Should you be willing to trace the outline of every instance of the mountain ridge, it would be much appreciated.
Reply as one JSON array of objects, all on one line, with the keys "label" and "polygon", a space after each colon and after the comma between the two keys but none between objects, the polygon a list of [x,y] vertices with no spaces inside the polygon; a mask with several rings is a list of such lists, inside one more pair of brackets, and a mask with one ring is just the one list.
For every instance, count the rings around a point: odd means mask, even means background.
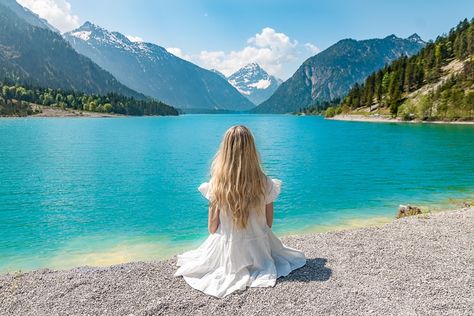
[{"label": "mountain ridge", "polygon": [[272,96],[252,111],[258,113],[285,113],[297,111],[303,108],[344,96],[355,83],[363,81],[369,74],[395,59],[405,54],[411,55],[419,51],[424,44],[420,43],[421,38],[415,33],[410,38],[402,39],[392,34],[382,39],[357,40],[353,39],[343,39],[321,52],[307,59],[289,79],[280,85]]},{"label": "mountain ridge", "polygon": [[373,73],[361,84],[356,84],[341,101],[335,109],[332,105],[326,112],[326,116],[333,116],[337,114],[357,114],[371,115],[375,114],[389,116],[404,120],[415,120],[426,121],[441,120],[445,121],[466,120],[474,120],[474,18],[470,22],[466,19],[461,22],[446,35],[438,36],[435,42],[430,42],[418,53],[410,57],[402,57],[392,62],[379,71]]},{"label": "mountain ridge", "polygon": [[61,33],[56,28],[51,25],[48,21],[40,17],[29,9],[21,5],[15,0],[0,0],[0,4],[2,4],[13,12],[19,17],[28,23],[34,26],[43,28],[57,33]]},{"label": "mountain ridge", "polygon": [[118,32],[111,32],[90,22],[85,22],[82,26],[70,32],[63,34],[67,41],[80,53],[90,58],[103,68],[112,73],[115,77],[128,86],[144,94],[149,95],[181,109],[198,109],[231,110],[236,111],[247,110],[253,107],[252,103],[243,96],[232,86],[218,74],[202,68],[170,53],[164,48],[156,44],[143,42],[132,42],[124,35]]},{"label": "mountain ridge", "polygon": [[[145,98],[145,96],[125,86],[118,81],[109,73],[101,68],[88,58],[79,54],[64,40],[60,34],[45,27],[36,27],[20,17],[7,7],[0,3],[0,44],[2,48],[0,52],[0,69],[3,76],[0,80],[6,80],[25,85],[78,91],[86,93],[103,95],[109,93],[116,93],[141,99]],[[82,76],[76,76],[78,72]]]}]

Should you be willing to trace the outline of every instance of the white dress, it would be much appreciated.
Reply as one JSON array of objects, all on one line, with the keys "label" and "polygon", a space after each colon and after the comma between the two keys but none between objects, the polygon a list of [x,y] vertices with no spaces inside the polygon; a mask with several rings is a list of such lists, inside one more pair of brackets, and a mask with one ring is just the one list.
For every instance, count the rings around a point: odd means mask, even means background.
[{"label": "white dress", "polygon": [[[277,278],[286,276],[292,271],[304,266],[306,262],[305,255],[300,251],[284,246],[267,225],[265,215],[258,215],[254,209],[249,216],[247,227],[243,230],[234,227],[231,216],[221,211],[219,216],[220,224],[216,232],[208,237],[201,246],[194,250],[189,251],[177,257],[178,269],[174,276],[183,276],[185,281],[192,287],[205,293],[219,298],[228,295],[237,290],[243,290],[247,287],[271,287],[275,285]],[[267,190],[264,203],[268,204],[274,201],[280,193],[281,180],[267,178]],[[204,183],[198,188],[205,198],[211,200],[208,183]]]}]

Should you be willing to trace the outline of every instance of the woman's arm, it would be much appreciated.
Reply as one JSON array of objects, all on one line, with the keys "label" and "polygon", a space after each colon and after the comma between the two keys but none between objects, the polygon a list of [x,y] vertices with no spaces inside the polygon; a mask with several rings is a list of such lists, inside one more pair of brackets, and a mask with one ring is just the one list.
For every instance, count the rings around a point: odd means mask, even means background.
[{"label": "woman's arm", "polygon": [[219,209],[217,208],[214,209],[212,205],[209,205],[208,224],[208,229],[211,234],[214,234],[217,230],[219,226],[220,222],[219,221]]},{"label": "woman's arm", "polygon": [[265,210],[266,220],[267,224],[271,229],[273,222],[274,210],[273,203],[274,202],[267,204]]}]

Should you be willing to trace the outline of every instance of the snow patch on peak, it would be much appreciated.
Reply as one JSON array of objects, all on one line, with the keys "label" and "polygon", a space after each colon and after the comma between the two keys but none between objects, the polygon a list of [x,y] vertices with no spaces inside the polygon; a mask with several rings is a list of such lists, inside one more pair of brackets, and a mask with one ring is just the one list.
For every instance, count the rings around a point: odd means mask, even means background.
[{"label": "snow patch on peak", "polygon": [[413,42],[418,43],[425,44],[425,43],[420,36],[416,33],[413,34],[407,38],[409,40]]},{"label": "snow patch on peak", "polygon": [[386,39],[393,40],[395,40],[400,39],[394,34],[392,34],[384,38]]},{"label": "snow patch on peak", "polygon": [[276,78],[270,75],[256,63],[249,63],[228,77],[228,82],[236,88],[239,92],[245,96],[255,104],[259,104],[265,100],[274,92],[281,82]]},{"label": "snow patch on peak", "polygon": [[105,30],[103,29],[99,26],[89,21],[86,21],[83,25],[78,28],[77,30],[83,30],[85,29],[90,30],[103,30],[101,31]]},{"label": "snow patch on peak", "polygon": [[251,94],[251,92],[244,89],[243,87],[239,86],[238,82],[234,80],[228,80],[229,83],[236,88],[239,92],[240,93],[247,96]]},{"label": "snow patch on peak", "polygon": [[254,63],[250,63],[244,66],[243,69],[253,69],[260,68],[260,67],[257,63],[253,62]]},{"label": "snow patch on peak", "polygon": [[249,88],[250,87],[258,89],[266,89],[271,85],[271,81],[267,79],[262,79],[255,83],[249,84]]},{"label": "snow patch on peak", "polygon": [[92,32],[90,31],[74,31],[76,32],[71,32],[70,35],[74,37],[78,38],[82,40],[87,41],[90,39]]},{"label": "snow patch on peak", "polygon": [[85,22],[80,28],[64,34],[64,36],[67,40],[76,39],[87,43],[89,47],[95,47],[98,49],[106,49],[115,50],[123,54],[125,52],[130,55],[142,60],[148,60],[152,62],[158,62],[170,57],[170,54],[163,48],[154,44],[145,42],[140,38],[127,36],[119,32],[113,31],[112,32],[90,22]]},{"label": "snow patch on peak", "polygon": [[145,41],[141,38],[142,37],[130,35],[126,35],[127,38],[130,42],[141,43]]}]

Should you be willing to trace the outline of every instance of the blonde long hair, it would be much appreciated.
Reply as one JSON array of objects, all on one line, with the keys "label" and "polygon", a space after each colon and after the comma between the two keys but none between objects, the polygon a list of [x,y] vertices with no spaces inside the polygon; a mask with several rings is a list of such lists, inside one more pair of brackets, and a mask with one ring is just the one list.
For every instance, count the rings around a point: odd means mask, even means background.
[{"label": "blonde long hair", "polygon": [[225,134],[212,164],[210,185],[212,198],[211,201],[211,211],[217,214],[217,210],[229,212],[232,216],[234,225],[242,229],[246,227],[250,211],[253,207],[259,214],[263,211],[262,206],[262,202],[264,198],[266,182],[266,177],[261,167],[260,160],[252,134],[248,128],[241,125],[230,127]]}]

